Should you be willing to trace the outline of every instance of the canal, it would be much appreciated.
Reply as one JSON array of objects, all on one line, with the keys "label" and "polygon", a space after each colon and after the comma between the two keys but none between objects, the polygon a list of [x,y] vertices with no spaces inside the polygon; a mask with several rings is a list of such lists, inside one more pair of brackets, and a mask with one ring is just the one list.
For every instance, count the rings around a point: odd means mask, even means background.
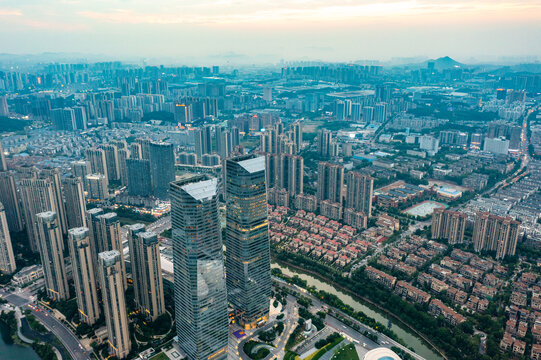
[{"label": "canal", "polygon": [[400,338],[404,340],[407,346],[413,348],[416,353],[428,360],[439,360],[443,359],[440,355],[427,346],[424,341],[411,332],[405,327],[399,325],[398,321],[387,314],[372,306],[365,304],[349,295],[339,290],[333,286],[320,280],[315,277],[281,265],[273,262],[271,268],[278,268],[286,275],[291,276],[296,275],[307,282],[308,286],[314,286],[319,290],[323,290],[337,296],[346,304],[351,306],[357,311],[361,311],[381,323],[387,325],[389,320],[393,320],[392,329]]}]

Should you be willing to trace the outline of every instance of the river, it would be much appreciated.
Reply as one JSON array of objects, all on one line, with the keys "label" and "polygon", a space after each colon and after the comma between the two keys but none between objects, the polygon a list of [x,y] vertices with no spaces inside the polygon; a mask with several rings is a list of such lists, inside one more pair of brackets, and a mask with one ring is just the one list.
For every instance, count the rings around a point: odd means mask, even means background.
[{"label": "river", "polygon": [[357,311],[361,311],[381,323],[387,326],[389,319],[393,319],[392,329],[398,336],[404,340],[408,347],[413,348],[416,353],[428,360],[442,360],[443,358],[426,345],[424,341],[409,331],[404,327],[399,325],[398,321],[385,313],[371,306],[365,304],[345,293],[339,290],[333,286],[307,274],[299,272],[293,269],[285,267],[276,263],[272,263],[272,268],[278,268],[286,275],[291,276],[296,275],[307,282],[308,286],[314,286],[319,290],[323,290],[337,296],[346,304],[351,306]]},{"label": "river", "polygon": [[27,346],[22,346],[14,344],[6,344],[0,335],[0,359],[5,360],[38,360],[40,359],[33,349]]}]

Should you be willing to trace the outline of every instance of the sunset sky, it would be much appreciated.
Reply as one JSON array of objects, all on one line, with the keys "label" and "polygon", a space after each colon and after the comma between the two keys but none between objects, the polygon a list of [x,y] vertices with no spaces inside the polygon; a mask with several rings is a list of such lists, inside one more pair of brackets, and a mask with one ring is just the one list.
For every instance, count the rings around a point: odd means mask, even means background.
[{"label": "sunset sky", "polygon": [[420,0],[416,1],[320,0],[89,0],[0,0],[0,53],[33,54],[44,52],[62,52],[103,55],[113,58],[147,57],[183,61],[212,61],[218,59],[242,62],[273,62],[283,59],[288,60],[311,59],[338,61],[418,56],[436,57],[448,55],[459,60],[477,59],[483,60],[517,56],[536,56],[541,59],[541,0],[486,0],[468,1]]}]

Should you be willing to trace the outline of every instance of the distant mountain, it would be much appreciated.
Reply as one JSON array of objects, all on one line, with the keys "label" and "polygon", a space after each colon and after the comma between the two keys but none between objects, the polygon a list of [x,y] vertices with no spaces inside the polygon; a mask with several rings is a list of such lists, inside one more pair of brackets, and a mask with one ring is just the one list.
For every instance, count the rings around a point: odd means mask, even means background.
[{"label": "distant mountain", "polygon": [[422,63],[426,66],[428,66],[428,62],[429,63],[433,62],[435,65],[434,64],[435,69],[440,70],[441,70],[458,67],[465,67],[466,65],[459,62],[453,59],[448,56],[444,56],[446,57],[441,57],[437,59],[432,60],[428,60]]}]

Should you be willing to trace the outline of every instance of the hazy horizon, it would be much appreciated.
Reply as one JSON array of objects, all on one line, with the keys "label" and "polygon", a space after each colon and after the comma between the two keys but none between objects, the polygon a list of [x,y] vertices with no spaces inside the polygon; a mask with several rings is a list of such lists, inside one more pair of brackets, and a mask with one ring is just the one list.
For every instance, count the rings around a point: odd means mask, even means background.
[{"label": "hazy horizon", "polygon": [[513,58],[522,58],[537,62],[541,55],[541,2],[532,0],[478,1],[398,0],[385,2],[338,0],[333,2],[320,0],[264,1],[228,0],[191,2],[166,0],[153,1],[133,0],[95,0],[91,2],[76,0],[37,0],[26,3],[13,0],[5,0],[0,3],[0,52],[10,54],[25,54],[59,53],[124,60],[154,59],[161,62],[194,63],[275,63],[279,61],[316,60],[325,61],[388,60],[394,58],[420,57],[433,58],[448,56],[462,62],[504,62]]}]

